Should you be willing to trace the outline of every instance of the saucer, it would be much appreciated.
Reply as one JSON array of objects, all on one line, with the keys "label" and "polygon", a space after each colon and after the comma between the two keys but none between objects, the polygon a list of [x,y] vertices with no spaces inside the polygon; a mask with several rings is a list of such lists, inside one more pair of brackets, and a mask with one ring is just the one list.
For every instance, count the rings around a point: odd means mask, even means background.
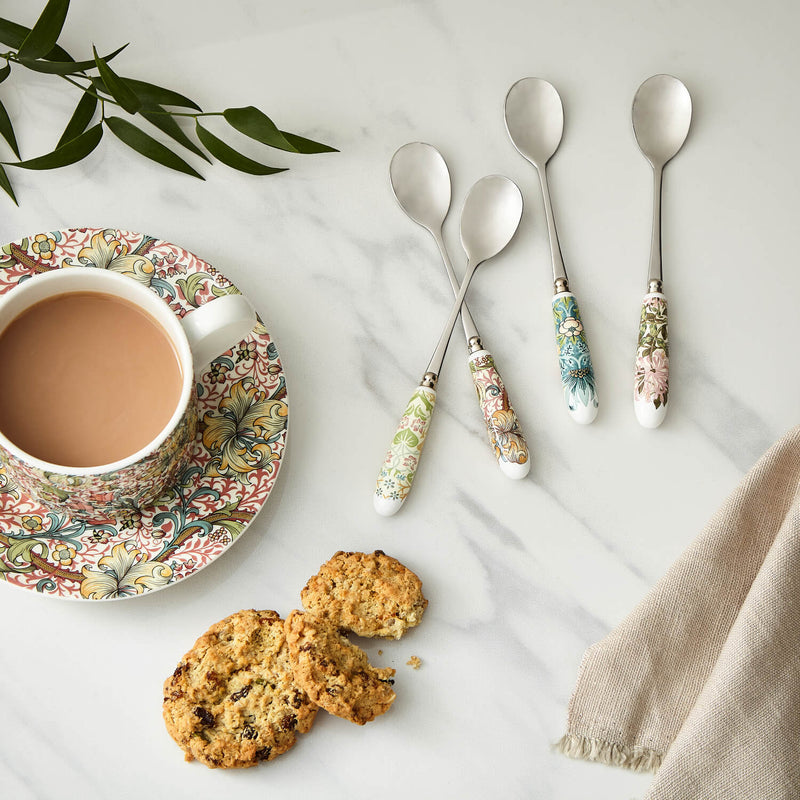
[{"label": "saucer", "polygon": [[[56,597],[93,600],[137,597],[171,586],[195,573],[222,555],[244,533],[268,498],[279,471],[287,439],[288,405],[283,368],[269,333],[260,318],[252,332],[236,346],[212,362],[197,381],[200,427],[190,462],[178,480],[154,505],[134,511],[126,509],[113,520],[79,521],[35,501],[14,486],[0,465],[0,578],[13,585]],[[211,299],[240,291],[214,267],[178,246],[146,235],[115,229],[78,228],[38,234],[3,246],[0,252],[0,295],[40,272],[83,265],[116,271],[140,282],[161,296],[179,318]]]}]

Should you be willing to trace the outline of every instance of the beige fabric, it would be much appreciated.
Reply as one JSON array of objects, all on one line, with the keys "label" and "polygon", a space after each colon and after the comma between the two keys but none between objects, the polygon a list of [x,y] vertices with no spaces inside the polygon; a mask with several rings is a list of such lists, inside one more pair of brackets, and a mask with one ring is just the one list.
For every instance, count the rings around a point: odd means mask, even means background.
[{"label": "beige fabric", "polygon": [[800,480],[800,426],[781,439],[759,461],[695,541],[620,626],[585,653],[568,713],[568,729],[559,746],[565,754],[641,770],[658,770],[645,800],[797,800],[800,796]]}]

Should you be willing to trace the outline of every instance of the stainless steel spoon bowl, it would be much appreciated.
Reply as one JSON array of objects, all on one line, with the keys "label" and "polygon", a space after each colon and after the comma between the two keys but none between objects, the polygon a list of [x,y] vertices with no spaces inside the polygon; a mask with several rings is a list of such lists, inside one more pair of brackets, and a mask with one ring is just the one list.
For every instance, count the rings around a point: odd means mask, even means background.
[{"label": "stainless steel spoon bowl", "polygon": [[669,395],[669,363],[667,305],[663,289],[661,238],[661,205],[663,168],[682,148],[689,131],[692,114],[692,103],[688,90],[681,81],[670,75],[660,74],[648,78],[639,88],[634,97],[632,108],[632,123],[638,146],[653,168],[653,216],[647,292],[643,300],[635,368],[634,393],[634,407],[637,419],[646,428],[657,428],[664,421]]},{"label": "stainless steel spoon bowl", "polygon": [[672,159],[683,146],[689,131],[692,113],[692,101],[686,86],[678,79],[670,75],[660,74],[647,79],[639,88],[633,100],[632,113],[632,122],[635,136],[640,149],[654,169],[662,169],[664,165]]},{"label": "stainless steel spoon bowl", "polygon": [[462,213],[460,225],[461,242],[470,264],[475,266],[493,257],[506,247],[516,232],[522,215],[523,203],[521,193],[515,184],[504,176],[494,175],[483,178],[474,185],[467,196]]},{"label": "stainless steel spoon bowl", "polygon": [[[443,239],[442,227],[449,210],[451,198],[450,174],[444,159],[438,150],[430,144],[413,142],[401,147],[393,156],[390,166],[390,180],[396,198],[401,207],[412,220],[430,232],[437,244],[454,295],[458,295],[459,285]],[[492,450],[503,473],[514,479],[524,478],[530,472],[530,457],[527,444],[492,355],[485,347],[465,301],[461,306],[461,319],[468,352],[468,366],[477,394]],[[466,232],[469,237],[472,223],[467,220]],[[462,216],[462,230],[466,224]]]},{"label": "stainless steel spoon bowl", "polygon": [[446,163],[440,152],[432,145],[421,142],[412,142],[401,147],[395,152],[390,164],[390,178],[393,191],[401,207],[410,218],[435,236],[440,233],[451,204],[451,183],[449,171]]},{"label": "stainless steel spoon bowl", "polygon": [[548,82],[539,78],[525,78],[514,84],[507,94],[505,108],[505,117],[508,133],[516,149],[539,170],[543,169],[559,147],[563,135],[564,119],[563,106],[557,90]]}]

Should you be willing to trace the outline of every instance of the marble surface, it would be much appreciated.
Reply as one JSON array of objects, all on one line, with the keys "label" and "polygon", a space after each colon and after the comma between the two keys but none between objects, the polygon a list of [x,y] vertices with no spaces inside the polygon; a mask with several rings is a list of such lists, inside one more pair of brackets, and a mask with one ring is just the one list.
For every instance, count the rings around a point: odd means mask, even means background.
[{"label": "marble surface", "polygon": [[[102,52],[133,42],[116,64],[125,73],[184,91],[210,110],[254,103],[286,129],[332,143],[341,153],[301,158],[242,143],[246,153],[292,169],[278,177],[256,178],[194,160],[205,182],[153,167],[109,137],[85,162],[53,173],[13,172],[20,208],[2,199],[1,239],[72,226],[109,226],[145,232],[176,242],[222,270],[253,300],[274,337],[287,370],[291,419],[287,456],[271,501],[230,552],[194,577],[148,597],[112,603],[65,602],[2,586],[0,794],[8,799],[137,797],[512,798],[627,800],[643,797],[650,778],[555,755],[581,653],[629,612],[694,536],[760,454],[798,420],[796,216],[800,203],[797,6],[787,0],[611,0],[597,2],[300,0],[290,3],[132,0],[74,0],[62,42],[77,55],[94,42]],[[306,579],[337,549],[379,549],[397,556],[421,575],[430,604],[423,625],[399,642],[367,646],[376,663],[397,668],[397,701],[388,715],[362,728],[324,714],[290,754],[252,770],[224,772],[186,763],[161,724],[161,683],[199,634],[223,616],[244,607],[294,609]],[[396,518],[378,518],[371,503],[374,479],[405,402],[421,377],[451,303],[448,284],[432,239],[400,213],[388,185],[388,164],[394,149],[413,139],[435,143],[449,161],[454,203],[444,233],[458,271],[464,270],[457,218],[468,187],[483,174],[502,173],[518,182],[526,201],[522,226],[508,250],[477,273],[469,298],[474,317],[504,377],[534,455],[529,478],[513,483],[500,473],[488,449],[458,330],[438,385],[440,400],[412,495]],[[637,426],[631,404],[632,361],[649,252],[651,174],[631,134],[630,104],[640,81],[661,71],[682,77],[694,98],[694,122],[684,149],[665,171],[663,249],[671,328],[672,396],[666,423],[654,432]],[[565,260],[592,346],[602,408],[593,426],[577,427],[563,409],[550,314],[551,280],[543,207],[535,173],[507,140],[502,115],[505,92],[527,74],[547,78],[559,89],[567,115],[564,140],[551,164],[550,180]],[[26,157],[46,151],[58,137],[77,97],[60,82],[27,74],[0,86]],[[32,24],[37,3],[9,0],[2,15]],[[412,654],[423,660],[418,672],[405,664]]]}]

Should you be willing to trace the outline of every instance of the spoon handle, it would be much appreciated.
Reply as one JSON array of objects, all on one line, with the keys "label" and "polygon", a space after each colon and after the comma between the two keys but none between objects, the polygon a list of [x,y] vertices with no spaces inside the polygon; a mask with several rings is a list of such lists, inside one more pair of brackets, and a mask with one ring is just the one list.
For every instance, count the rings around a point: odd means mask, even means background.
[{"label": "spoon handle", "polygon": [[668,399],[669,378],[668,322],[666,297],[661,290],[661,281],[651,281],[651,290],[644,296],[641,312],[635,368],[634,393],[634,407],[637,419],[642,426],[648,428],[657,428],[663,421],[666,414]]},{"label": "spoon handle", "polygon": [[410,492],[435,406],[436,398],[436,375],[428,371],[412,396],[404,412],[379,473],[374,498],[374,506],[376,511],[383,516],[390,516],[397,513]]},{"label": "spoon handle", "polygon": [[491,354],[485,348],[469,354],[468,363],[486,425],[489,441],[501,469],[507,476],[516,479],[524,478],[530,471],[529,451],[515,412],[511,405],[506,389]]},{"label": "spoon handle", "polygon": [[568,291],[566,280],[556,280],[556,293],[553,298],[552,304],[559,361],[563,389],[569,412],[575,421],[582,424],[589,424],[596,418],[598,407],[598,400],[591,357],[577,301],[574,295]]}]

